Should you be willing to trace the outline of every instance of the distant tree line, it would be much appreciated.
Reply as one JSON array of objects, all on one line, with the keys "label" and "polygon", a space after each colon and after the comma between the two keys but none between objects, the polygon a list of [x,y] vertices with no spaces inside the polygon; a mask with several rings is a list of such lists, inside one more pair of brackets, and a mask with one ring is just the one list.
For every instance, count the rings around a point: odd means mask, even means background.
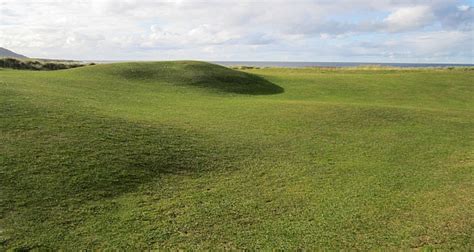
[{"label": "distant tree line", "polygon": [[67,69],[85,66],[85,64],[73,63],[67,63],[67,64],[59,62],[43,62],[36,60],[21,60],[13,58],[0,58],[0,68],[7,68],[27,70],[56,70]]}]

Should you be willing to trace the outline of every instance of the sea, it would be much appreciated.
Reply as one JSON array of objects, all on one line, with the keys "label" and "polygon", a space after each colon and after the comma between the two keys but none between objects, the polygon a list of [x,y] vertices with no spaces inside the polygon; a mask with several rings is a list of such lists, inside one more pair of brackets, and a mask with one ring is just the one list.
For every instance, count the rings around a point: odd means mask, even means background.
[{"label": "sea", "polygon": [[474,64],[460,64],[438,63],[382,63],[360,62],[295,62],[273,61],[213,61],[213,63],[229,67],[239,66],[260,67],[279,67],[290,68],[313,67],[346,67],[371,66],[404,67],[411,68],[422,67],[420,68],[431,67],[474,67]]},{"label": "sea", "polygon": [[[377,66],[400,67],[414,68],[418,67],[422,68],[429,67],[438,67],[442,68],[449,67],[474,67],[474,64],[467,63],[465,64],[436,63],[387,63],[365,62],[304,62],[282,61],[208,61],[212,63],[228,67],[242,66],[255,67],[277,67],[290,68],[313,67],[346,67],[369,66]],[[132,60],[87,60],[81,62],[86,63],[91,63],[93,62],[99,64],[115,63],[126,62],[135,62]],[[148,62],[146,61],[134,61],[137,62]]]}]

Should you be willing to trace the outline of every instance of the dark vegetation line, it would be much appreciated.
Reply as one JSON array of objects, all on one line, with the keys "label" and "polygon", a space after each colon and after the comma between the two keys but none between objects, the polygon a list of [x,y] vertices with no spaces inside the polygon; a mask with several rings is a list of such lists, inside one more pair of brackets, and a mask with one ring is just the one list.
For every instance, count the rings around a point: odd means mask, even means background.
[{"label": "dark vegetation line", "polygon": [[[24,70],[57,70],[74,68],[79,67],[86,66],[86,64],[73,63],[53,62],[47,62],[36,60],[21,60],[13,58],[0,58],[0,68],[8,68]],[[93,65],[94,63],[88,64]]]}]

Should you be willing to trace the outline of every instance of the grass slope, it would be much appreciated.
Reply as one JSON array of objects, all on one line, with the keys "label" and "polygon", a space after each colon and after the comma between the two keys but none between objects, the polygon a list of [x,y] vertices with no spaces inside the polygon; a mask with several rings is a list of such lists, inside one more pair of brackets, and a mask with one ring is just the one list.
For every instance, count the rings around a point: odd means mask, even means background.
[{"label": "grass slope", "polygon": [[326,248],[330,249],[429,248],[472,249],[473,243],[473,118],[474,72],[457,70],[334,70],[308,69],[262,69],[240,72],[200,62],[112,64],[49,72],[34,72],[0,69],[0,185],[0,242],[3,248],[195,248]]}]

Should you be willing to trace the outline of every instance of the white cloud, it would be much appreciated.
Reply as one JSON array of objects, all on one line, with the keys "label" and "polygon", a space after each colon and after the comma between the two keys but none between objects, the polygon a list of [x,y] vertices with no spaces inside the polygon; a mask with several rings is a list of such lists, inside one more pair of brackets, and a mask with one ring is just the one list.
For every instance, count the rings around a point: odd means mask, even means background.
[{"label": "white cloud", "polygon": [[436,32],[429,32],[420,34],[413,36],[406,36],[398,43],[400,47],[404,46],[413,48],[420,55],[425,56],[452,56],[457,53],[474,55],[473,33],[466,33],[459,31],[438,31]]},{"label": "white cloud", "polygon": [[461,5],[456,7],[458,7],[458,10],[462,11],[465,12],[463,11],[468,11],[471,7],[468,5]]},{"label": "white cloud", "polygon": [[[28,55],[40,57],[90,59],[154,59],[185,58],[218,59],[237,57],[244,59],[265,60],[295,58],[306,60],[318,60],[315,56],[331,51],[336,57],[344,54],[332,49],[338,46],[330,41],[344,41],[357,45],[357,36],[385,36],[384,41],[394,41],[411,33],[440,32],[439,39],[454,33],[463,35],[462,43],[472,42],[473,7],[463,0],[400,0],[396,1],[364,0],[258,0],[209,0],[203,1],[181,0],[85,0],[77,1],[55,0],[42,1],[22,0],[0,0],[0,45]],[[380,47],[390,52],[390,46],[381,42]],[[313,49],[322,43],[326,48]],[[370,48],[357,50],[370,52]],[[449,51],[454,48],[444,48]],[[413,55],[419,53],[414,50]]]},{"label": "white cloud", "polygon": [[390,31],[398,31],[411,30],[426,26],[432,22],[435,18],[433,11],[430,6],[426,6],[420,5],[421,6],[404,7],[398,9],[390,14],[384,21],[387,25],[387,29]]}]

